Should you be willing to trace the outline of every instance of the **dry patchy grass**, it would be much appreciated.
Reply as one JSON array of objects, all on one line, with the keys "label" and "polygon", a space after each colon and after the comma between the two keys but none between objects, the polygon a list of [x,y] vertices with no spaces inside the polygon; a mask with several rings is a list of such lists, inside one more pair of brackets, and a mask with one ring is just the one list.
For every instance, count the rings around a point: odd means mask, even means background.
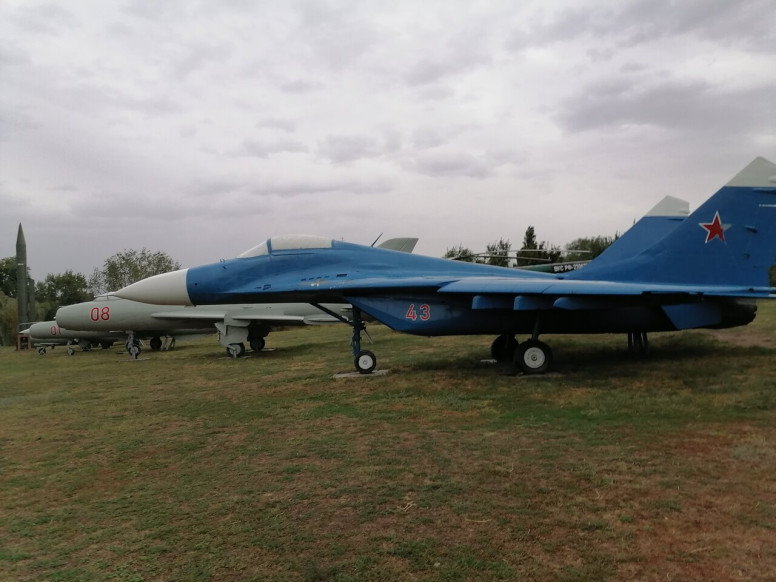
[{"label": "dry patchy grass", "polygon": [[[520,378],[506,368],[485,363],[490,338],[412,338],[373,328],[380,367],[392,370],[386,377],[334,380],[331,375],[351,368],[344,327],[293,330],[269,336],[275,350],[234,362],[209,338],[134,362],[107,350],[68,358],[58,349],[43,357],[0,349],[0,579],[22,580],[776,580],[776,350],[768,343],[776,313],[768,306],[752,328],[716,333],[688,333],[654,338],[652,356],[634,361],[625,355],[623,338],[549,338],[557,353],[557,373],[543,378]],[[750,332],[760,338],[754,346],[742,340]]]}]

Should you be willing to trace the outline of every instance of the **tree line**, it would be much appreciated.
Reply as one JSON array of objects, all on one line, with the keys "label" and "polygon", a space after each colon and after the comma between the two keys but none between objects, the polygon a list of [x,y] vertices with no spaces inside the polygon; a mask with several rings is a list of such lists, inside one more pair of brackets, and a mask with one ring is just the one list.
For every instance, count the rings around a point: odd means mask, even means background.
[{"label": "tree line", "polygon": [[502,238],[486,246],[486,252],[476,253],[460,244],[447,249],[444,257],[460,261],[482,263],[496,266],[509,267],[522,267],[540,264],[563,262],[589,261],[598,256],[620,237],[618,233],[613,236],[600,236],[579,238],[569,243],[563,248],[544,241],[538,242],[534,226],[528,226],[523,239],[522,246],[518,249],[513,250],[511,242],[507,239]]},{"label": "tree line", "polygon": [[[90,277],[69,270],[59,274],[48,274],[43,281],[35,283],[28,277],[28,288],[34,289],[35,302],[30,317],[38,321],[53,320],[56,312],[59,307],[91,300],[95,296],[116,290],[147,277],[181,268],[180,264],[161,251],[152,252],[144,248],[140,250],[131,249],[119,252],[106,259],[101,269],[95,268]],[[0,345],[14,345],[19,323],[29,323],[18,321],[17,296],[17,279],[16,256],[0,259]]]}]

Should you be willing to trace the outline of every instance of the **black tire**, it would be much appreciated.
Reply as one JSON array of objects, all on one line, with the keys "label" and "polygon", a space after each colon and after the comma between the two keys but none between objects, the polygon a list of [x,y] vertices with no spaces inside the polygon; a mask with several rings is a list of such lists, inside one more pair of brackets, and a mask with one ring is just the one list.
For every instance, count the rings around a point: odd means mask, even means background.
[{"label": "black tire", "polygon": [[538,340],[528,340],[518,345],[515,351],[514,360],[518,368],[525,374],[541,374],[546,372],[549,368],[552,362],[552,352],[548,345]]},{"label": "black tire", "polygon": [[498,362],[503,362],[512,360],[516,349],[518,345],[518,341],[513,335],[507,334],[503,334],[495,338],[491,345],[491,356]]},{"label": "black tire", "polygon": [[254,338],[250,340],[250,344],[251,348],[254,352],[259,352],[263,350],[266,344],[265,338],[260,337]]},{"label": "black tire", "polygon": [[162,347],[163,343],[160,337],[152,337],[149,343],[151,350],[155,351],[159,351]]},{"label": "black tire", "polygon": [[354,359],[354,364],[357,371],[362,374],[370,374],[375,369],[377,362],[375,354],[367,350],[358,352]]}]

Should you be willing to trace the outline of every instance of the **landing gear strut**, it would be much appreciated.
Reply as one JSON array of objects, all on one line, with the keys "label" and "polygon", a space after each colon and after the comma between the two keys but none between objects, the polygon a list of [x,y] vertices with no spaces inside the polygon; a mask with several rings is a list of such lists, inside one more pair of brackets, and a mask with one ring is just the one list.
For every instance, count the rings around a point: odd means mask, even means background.
[{"label": "landing gear strut", "polygon": [[362,312],[359,308],[353,306],[352,311],[353,315],[352,320],[348,320],[339,314],[316,303],[310,303],[315,307],[344,323],[350,324],[353,330],[351,342],[352,351],[354,358],[354,364],[356,371],[362,374],[370,374],[375,368],[377,363],[377,359],[374,353],[370,351],[361,349],[361,332],[367,333],[361,316]]},{"label": "landing gear strut", "polygon": [[528,340],[517,345],[514,351],[514,361],[517,367],[525,374],[541,374],[546,372],[549,368],[553,359],[552,351],[548,345],[538,340],[541,324],[541,318],[538,312],[534,323],[532,337]]},{"label": "landing gear strut", "polygon": [[361,349],[361,332],[365,330],[365,325],[361,317],[361,310],[354,306],[353,309],[353,321],[352,319],[353,333],[351,342],[354,359],[354,364],[357,371],[362,374],[369,374],[375,369],[377,361],[375,354],[370,351]]},{"label": "landing gear strut", "polygon": [[628,340],[628,350],[631,354],[638,355],[643,355],[647,353],[649,345],[647,333],[645,332],[630,332],[627,334]]},{"label": "landing gear strut", "polygon": [[130,333],[127,338],[126,343],[126,349],[129,354],[131,358],[137,360],[142,350],[140,344],[139,340],[135,339],[134,334]]}]

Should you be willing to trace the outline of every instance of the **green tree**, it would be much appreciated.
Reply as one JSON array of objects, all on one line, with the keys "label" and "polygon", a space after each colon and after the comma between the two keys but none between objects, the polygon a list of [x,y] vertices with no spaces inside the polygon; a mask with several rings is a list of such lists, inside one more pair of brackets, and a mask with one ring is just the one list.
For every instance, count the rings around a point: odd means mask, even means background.
[{"label": "green tree", "polygon": [[0,292],[4,293],[7,297],[16,297],[17,291],[17,267],[16,256],[0,259]]},{"label": "green tree", "polygon": [[486,250],[487,256],[486,263],[492,265],[505,267],[509,266],[510,261],[509,256],[511,249],[511,242],[502,238],[495,242],[487,245]]},{"label": "green tree", "polygon": [[50,320],[54,318],[57,309],[62,306],[74,304],[90,300],[89,283],[83,274],[68,270],[61,274],[48,274],[44,281],[37,283],[35,293],[39,311],[43,320]]},{"label": "green tree", "polygon": [[140,280],[154,275],[180,269],[180,264],[161,251],[152,252],[145,248],[141,250],[131,249],[119,252],[105,260],[102,270],[95,269],[89,279],[89,286],[94,296],[110,291],[114,291]]},{"label": "green tree", "polygon": [[15,340],[17,332],[18,322],[18,315],[17,302],[15,298],[9,296],[0,290],[0,345],[15,345]]},{"label": "green tree", "polygon": [[[0,292],[7,298],[13,298],[15,305],[18,294],[17,283],[18,280],[17,261],[15,256],[0,259]],[[35,285],[33,280],[29,276],[29,266],[27,269],[28,273],[27,278],[28,313],[30,318],[35,319],[35,314],[37,310],[35,298]],[[18,313],[15,319],[18,319]]]},{"label": "green tree", "polygon": [[528,226],[525,233],[522,247],[516,254],[516,266],[525,266],[543,263],[552,263],[556,262],[560,259],[562,252],[560,248],[545,241],[538,243],[536,237],[535,228],[532,226]]},{"label": "green tree", "polygon": [[619,238],[619,232],[613,236],[600,236],[579,238],[566,245],[566,259],[569,261],[578,261],[591,260],[598,256]]},{"label": "green tree", "polygon": [[481,262],[471,249],[466,248],[461,244],[447,249],[443,257],[444,258],[465,262]]}]

